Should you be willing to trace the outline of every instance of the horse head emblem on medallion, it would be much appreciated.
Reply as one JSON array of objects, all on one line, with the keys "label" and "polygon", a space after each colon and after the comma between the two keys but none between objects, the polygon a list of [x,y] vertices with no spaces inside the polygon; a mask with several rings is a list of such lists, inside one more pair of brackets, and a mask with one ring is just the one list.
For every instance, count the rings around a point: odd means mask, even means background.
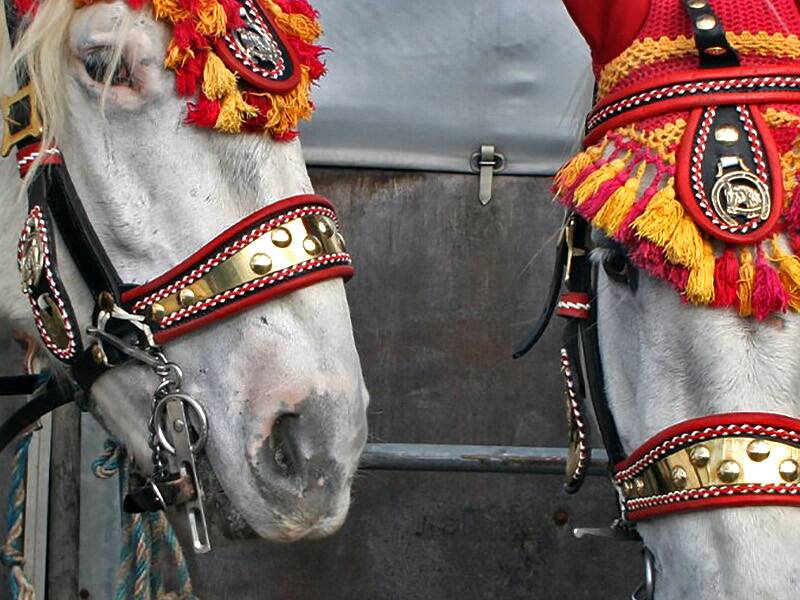
[{"label": "horse head emblem on medallion", "polygon": [[[711,198],[714,209],[718,216],[727,224],[732,227],[741,225],[740,219],[747,221],[753,220],[764,221],[769,217],[771,208],[771,200],[769,190],[766,184],[745,166],[741,158],[724,157],[720,161],[717,168],[717,179],[712,189]],[[736,164],[736,168],[731,171],[725,172],[726,166],[731,162],[725,159],[732,159]]]}]

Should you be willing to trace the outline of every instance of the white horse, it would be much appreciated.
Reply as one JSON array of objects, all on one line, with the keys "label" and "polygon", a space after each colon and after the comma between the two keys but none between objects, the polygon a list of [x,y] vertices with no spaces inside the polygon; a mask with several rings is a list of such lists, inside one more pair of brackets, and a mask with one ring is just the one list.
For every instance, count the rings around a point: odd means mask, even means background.
[{"label": "white horse", "polygon": [[[262,206],[312,190],[298,142],[276,142],[265,135],[226,135],[185,125],[186,99],[176,95],[174,75],[162,67],[170,30],[146,8],[136,12],[120,0],[74,9],[72,0],[44,0],[17,48],[21,59],[32,58],[49,131],[55,137],[94,227],[123,280],[142,283],[162,273],[229,226]],[[229,505],[231,523],[245,523],[263,538],[286,541],[329,535],[342,525],[349,507],[351,482],[366,439],[367,394],[354,342],[342,279],[318,283],[196,331],[166,345],[169,358],[183,367],[185,387],[204,407],[211,425],[206,455]],[[146,434],[155,377],[147,367],[130,364],[105,373],[91,389],[91,410],[109,432],[127,447],[139,466],[152,464]],[[27,211],[13,159],[1,161],[0,272],[4,292],[0,298],[0,320],[35,335],[29,307],[20,291],[14,248]],[[90,323],[93,302],[65,248],[60,254],[61,271],[82,326]],[[97,66],[86,63],[104,56],[119,63],[109,89],[96,80]]]},{"label": "white horse", "polygon": [[[654,434],[677,422],[708,414],[745,411],[775,412],[790,415],[800,415],[800,318],[795,314],[780,315],[761,323],[740,317],[733,312],[684,304],[669,285],[640,272],[637,292],[633,293],[628,286],[613,281],[601,270],[598,286],[598,333],[608,399],[626,452],[631,452]],[[695,512],[664,516],[637,524],[644,543],[655,556],[657,600],[695,599],[699,600],[768,598],[772,600],[796,599],[800,582],[793,566],[800,529],[800,512],[797,508],[764,506]]]}]

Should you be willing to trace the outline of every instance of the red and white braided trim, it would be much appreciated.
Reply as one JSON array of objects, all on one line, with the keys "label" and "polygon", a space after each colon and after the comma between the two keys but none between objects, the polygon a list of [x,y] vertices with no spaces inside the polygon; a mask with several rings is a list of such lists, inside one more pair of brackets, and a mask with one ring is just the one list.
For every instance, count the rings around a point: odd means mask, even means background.
[{"label": "red and white braided trim", "polygon": [[800,76],[758,76],[752,77],[729,78],[709,81],[682,83],[665,86],[635,94],[612,103],[592,113],[587,123],[587,129],[591,130],[610,118],[627,110],[654,102],[678,97],[721,92],[740,93],[754,90],[763,91],[781,90],[800,87]]},{"label": "red and white braided trim", "polygon": [[705,500],[713,498],[750,495],[795,496],[800,494],[800,483],[773,483],[761,484],[753,483],[751,484],[736,484],[721,486],[711,486],[685,490],[673,491],[666,494],[626,500],[625,505],[629,514],[639,510],[697,500]]},{"label": "red and white braided trim", "polygon": [[571,482],[579,482],[582,478],[588,466],[589,459],[586,428],[576,396],[574,386],[574,380],[568,353],[564,347],[560,350],[561,364],[561,369],[564,376],[565,380],[570,412],[577,431],[578,441],[578,451],[579,459],[574,472],[569,474]]},{"label": "red and white braided trim", "polygon": [[733,424],[705,428],[677,435],[665,441],[646,453],[643,457],[627,468],[615,474],[614,481],[618,484],[635,477],[658,460],[668,454],[697,442],[723,437],[738,436],[755,436],[800,444],[800,432],[786,429],[763,425]]},{"label": "red and white braided trim", "polygon": [[[73,330],[66,306],[61,295],[54,275],[52,271],[52,264],[50,260],[50,245],[48,233],[40,206],[34,206],[29,214],[28,219],[33,219],[35,229],[39,232],[43,246],[44,264],[43,273],[48,283],[48,290],[60,313],[60,317],[64,325],[68,342],[66,348],[62,348],[55,344],[45,328],[41,315],[41,309],[38,305],[37,300],[30,291],[25,294],[30,304],[34,319],[35,325],[46,347],[61,360],[67,361],[73,358],[77,353],[75,332]],[[26,235],[31,227],[26,223],[18,242],[17,259],[21,262],[24,257],[24,243]]]}]

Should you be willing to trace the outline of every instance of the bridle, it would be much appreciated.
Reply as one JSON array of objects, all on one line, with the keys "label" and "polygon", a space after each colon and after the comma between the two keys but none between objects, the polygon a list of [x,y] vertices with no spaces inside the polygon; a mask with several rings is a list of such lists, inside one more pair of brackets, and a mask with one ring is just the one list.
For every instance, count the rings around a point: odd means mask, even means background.
[{"label": "bridle", "polygon": [[[159,379],[152,398],[149,438],[153,464],[150,476],[134,474],[123,507],[129,512],[155,511],[174,505],[188,518],[195,552],[210,551],[203,504],[203,492],[194,461],[208,437],[208,422],[203,406],[183,389],[183,370],[167,358],[165,345],[173,339],[267,301],[328,279],[352,277],[353,270],[334,208],[326,198],[311,194],[294,196],[262,208],[233,225],[167,272],[143,285],[123,282],[99,239],[73,185],[63,158],[57,147],[42,148],[42,126],[33,85],[24,73],[18,73],[19,92],[3,100],[3,156],[15,149],[21,178],[27,177],[28,212],[18,246],[17,258],[25,293],[44,346],[66,367],[67,378],[38,374],[0,378],[1,395],[29,395],[29,401],[0,426],[0,451],[23,432],[30,431],[42,416],[60,406],[76,400],[83,408],[94,382],[113,367],[132,362],[148,366]],[[94,301],[91,326],[79,323],[58,268],[57,232],[64,243]],[[7,18],[11,40],[18,29],[13,14]],[[84,331],[92,341],[85,347],[82,337]],[[27,173],[37,159],[38,170]]]},{"label": "bridle", "polygon": [[[636,522],[669,514],[732,507],[776,505],[800,506],[800,419],[773,413],[751,412],[715,414],[679,422],[658,433],[629,453],[624,449],[605,389],[597,325],[597,265],[588,258],[593,247],[591,217],[569,204],[557,246],[555,266],[545,307],[528,338],[513,355],[521,358],[539,341],[555,313],[566,320],[562,337],[561,360],[570,437],[564,489],[571,494],[577,492],[585,477],[591,454],[587,411],[592,410],[609,460],[609,473],[619,497],[620,518],[613,524],[611,537],[641,540],[635,530]],[[601,139],[604,132],[670,110],[711,106],[705,113],[714,116],[741,104],[798,99],[794,78],[769,76],[749,78],[737,73],[736,85],[727,84],[731,77],[724,69],[739,67],[738,57],[726,39],[722,26],[707,1],[683,0],[694,30],[701,66],[682,93],[642,92],[606,101],[592,110],[587,120],[587,145]],[[685,159],[701,167],[708,156],[725,169],[737,167],[728,156],[759,144],[757,127],[743,118],[745,130],[738,145],[727,142],[720,151],[708,136],[701,138],[702,145]],[[754,243],[765,237],[756,229],[774,230],[780,210],[774,210],[749,230],[709,220],[708,229],[727,243]],[[653,556],[646,550],[647,583],[634,593],[634,598],[652,598],[654,582]],[[728,175],[697,167],[693,188],[701,191],[706,179],[721,181]],[[776,201],[774,174],[772,191],[763,182],[758,184]],[[623,255],[635,275],[636,257]],[[698,123],[700,134],[707,133],[708,126]],[[706,68],[713,69],[714,77],[702,74]],[[703,23],[715,23],[713,29],[697,26]]]}]

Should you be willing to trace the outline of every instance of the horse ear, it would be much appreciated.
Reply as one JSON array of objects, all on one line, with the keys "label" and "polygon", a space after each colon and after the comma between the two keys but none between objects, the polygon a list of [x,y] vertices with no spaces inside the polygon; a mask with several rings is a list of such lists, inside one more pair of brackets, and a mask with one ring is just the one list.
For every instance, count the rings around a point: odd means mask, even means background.
[{"label": "horse ear", "polygon": [[650,11],[651,0],[563,0],[567,10],[590,47],[593,60],[597,66],[605,64],[624,50],[631,44],[641,29]]}]

